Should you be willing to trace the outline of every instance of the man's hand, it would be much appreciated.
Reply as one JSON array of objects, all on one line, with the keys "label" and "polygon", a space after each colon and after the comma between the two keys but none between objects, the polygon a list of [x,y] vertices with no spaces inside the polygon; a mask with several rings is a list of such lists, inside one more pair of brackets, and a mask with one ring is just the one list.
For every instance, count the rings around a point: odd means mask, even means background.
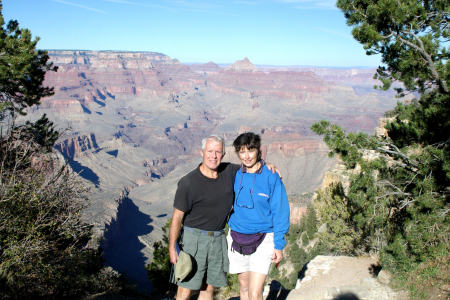
[{"label": "man's hand", "polygon": [[283,256],[282,251],[277,249],[274,249],[272,258],[272,262],[276,263],[276,264],[280,262],[282,260]]},{"label": "man's hand", "polygon": [[282,177],[282,175],[279,169],[276,168],[276,166],[270,163],[265,163],[265,164],[270,171],[272,171],[272,173],[273,173],[277,172],[281,179]]}]

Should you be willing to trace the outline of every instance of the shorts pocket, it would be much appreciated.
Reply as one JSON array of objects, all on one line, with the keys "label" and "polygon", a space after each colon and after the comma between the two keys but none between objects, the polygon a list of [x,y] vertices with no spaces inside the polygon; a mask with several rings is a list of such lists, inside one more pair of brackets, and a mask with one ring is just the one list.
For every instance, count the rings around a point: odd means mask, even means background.
[{"label": "shorts pocket", "polygon": [[198,246],[198,238],[199,238],[198,234],[196,234],[190,231],[184,231],[182,241],[183,245],[182,246],[182,250],[187,253],[191,255],[193,258],[197,254]]}]

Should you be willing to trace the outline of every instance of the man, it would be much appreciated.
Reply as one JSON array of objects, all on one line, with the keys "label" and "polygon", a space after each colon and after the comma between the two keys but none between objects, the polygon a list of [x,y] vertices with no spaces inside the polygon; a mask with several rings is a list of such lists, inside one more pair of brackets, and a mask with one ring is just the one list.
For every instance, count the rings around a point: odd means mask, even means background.
[{"label": "man", "polygon": [[189,299],[193,290],[200,290],[206,272],[206,289],[201,290],[198,299],[213,299],[214,287],[227,286],[226,274],[228,267],[227,246],[224,230],[234,199],[234,193],[233,188],[235,175],[240,166],[235,164],[227,163],[221,163],[222,159],[225,154],[225,146],[222,138],[214,134],[202,140],[202,148],[201,152],[202,162],[198,167],[179,180],[175,197],[173,214],[169,234],[169,253],[171,263],[176,264],[178,257],[175,245],[179,235],[182,222],[184,226],[182,242],[183,246],[183,251],[188,253],[194,258],[196,267],[194,268],[193,273],[184,280],[178,283],[177,300]]},{"label": "man", "polygon": [[213,135],[202,140],[202,162],[197,168],[186,175],[179,181],[174,203],[174,207],[169,236],[169,251],[171,263],[176,264],[178,257],[175,247],[175,243],[180,233],[181,223],[185,224],[182,243],[184,251],[188,253],[194,258],[196,265],[193,274],[180,283],[177,292],[177,300],[189,299],[193,290],[200,290],[206,272],[206,289],[200,291],[199,299],[213,299],[214,287],[227,286],[226,273],[228,266],[226,239],[223,231],[234,200],[233,186],[234,182],[234,177],[240,166],[228,163],[220,163],[225,154],[224,140],[220,137]]}]

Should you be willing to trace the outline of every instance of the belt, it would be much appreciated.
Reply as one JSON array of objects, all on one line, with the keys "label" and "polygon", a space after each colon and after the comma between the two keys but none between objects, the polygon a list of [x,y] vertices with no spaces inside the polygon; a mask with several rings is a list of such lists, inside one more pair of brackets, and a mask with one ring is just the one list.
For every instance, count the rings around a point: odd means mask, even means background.
[{"label": "belt", "polygon": [[219,231],[208,231],[195,228],[185,226],[182,228],[186,231],[192,232],[198,234],[210,236],[217,237],[225,233],[223,229]]}]

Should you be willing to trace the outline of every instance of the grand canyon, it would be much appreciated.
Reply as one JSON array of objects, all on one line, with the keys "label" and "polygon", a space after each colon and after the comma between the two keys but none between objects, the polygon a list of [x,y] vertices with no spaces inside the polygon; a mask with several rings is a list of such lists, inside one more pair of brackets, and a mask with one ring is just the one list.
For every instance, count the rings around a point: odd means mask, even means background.
[{"label": "grand canyon", "polygon": [[334,159],[328,157],[328,147],[309,129],[314,122],[325,120],[338,124],[348,131],[360,131],[372,133],[383,113],[396,105],[394,93],[375,90],[376,81],[372,79],[375,69],[361,68],[344,68],[255,66],[246,58],[229,65],[218,65],[213,62],[202,64],[184,64],[161,53],[68,50],[64,51],[48,51],[51,59],[59,71],[47,73],[45,84],[54,87],[55,95],[42,100],[39,106],[28,112],[27,119],[35,119],[46,113],[61,132],[60,139],[55,147],[58,151],[90,188],[89,195],[90,204],[85,217],[95,225],[95,232],[101,242],[107,263],[144,287],[147,283],[144,266],[152,258],[152,243],[162,237],[162,227],[171,215],[173,198],[179,178],[200,164],[200,139],[212,133],[225,136],[227,152],[224,161],[238,162],[231,145],[233,139],[241,132],[252,131],[261,135],[263,146],[263,157],[280,169],[289,195],[292,222],[297,222],[316,189],[321,183],[325,172],[335,165]]}]

